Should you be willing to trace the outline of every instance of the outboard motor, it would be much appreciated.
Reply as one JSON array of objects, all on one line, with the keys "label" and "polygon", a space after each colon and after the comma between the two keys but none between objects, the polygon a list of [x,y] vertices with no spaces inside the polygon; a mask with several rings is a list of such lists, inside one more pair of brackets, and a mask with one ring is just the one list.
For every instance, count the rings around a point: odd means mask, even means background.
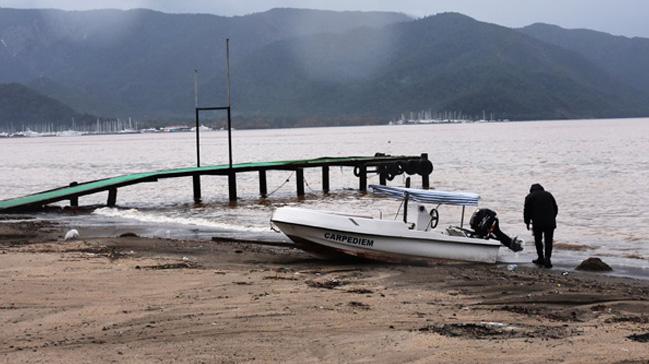
[{"label": "outboard motor", "polygon": [[501,242],[501,244],[507,247],[511,250],[515,252],[521,251],[523,249],[521,241],[516,238],[518,237],[511,238],[500,230],[497,215],[493,210],[487,209],[479,209],[471,216],[470,225],[477,237],[487,239],[494,238]]},{"label": "outboard motor", "polygon": [[496,216],[497,214],[493,210],[487,209],[479,209],[473,213],[470,219],[470,225],[471,229],[475,231],[476,235],[481,238],[488,238],[492,231],[497,220]]}]

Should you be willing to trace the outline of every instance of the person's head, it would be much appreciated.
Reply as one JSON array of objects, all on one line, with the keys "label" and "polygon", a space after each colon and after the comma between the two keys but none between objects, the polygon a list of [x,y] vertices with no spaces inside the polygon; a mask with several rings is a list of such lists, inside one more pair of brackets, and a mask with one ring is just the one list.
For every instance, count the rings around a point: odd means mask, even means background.
[{"label": "person's head", "polygon": [[544,191],[544,189],[541,184],[535,183],[537,184],[532,184],[530,188],[530,193],[537,191]]}]

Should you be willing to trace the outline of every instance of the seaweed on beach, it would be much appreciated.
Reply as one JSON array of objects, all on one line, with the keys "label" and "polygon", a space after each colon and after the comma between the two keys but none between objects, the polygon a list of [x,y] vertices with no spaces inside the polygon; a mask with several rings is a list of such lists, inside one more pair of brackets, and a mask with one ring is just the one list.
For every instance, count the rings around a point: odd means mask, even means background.
[{"label": "seaweed on beach", "polygon": [[346,282],[336,279],[328,279],[330,280],[322,281],[316,281],[310,280],[305,282],[308,286],[314,288],[333,289],[340,286],[344,285],[348,282]]},{"label": "seaweed on beach", "polygon": [[262,278],[266,280],[284,280],[295,281],[299,279],[295,277],[277,276],[266,276]]},{"label": "seaweed on beach", "polygon": [[[144,269],[158,270],[173,269],[190,269],[199,267],[195,264],[190,262],[180,262],[178,263],[170,263],[148,266],[144,266],[140,268]],[[141,267],[136,265],[136,269],[138,269]]]},{"label": "seaweed on beach", "polygon": [[643,315],[638,316],[636,315],[629,315],[627,316],[618,316],[609,318],[604,321],[607,323],[619,323],[626,322],[644,324],[649,324],[649,316]]},{"label": "seaweed on beach", "polygon": [[428,325],[419,329],[420,332],[433,332],[444,336],[453,337],[462,337],[481,340],[488,339],[532,338],[559,339],[574,335],[577,333],[566,327],[545,326],[539,327],[530,327],[518,325],[510,325],[502,323],[486,322],[478,323],[456,323],[436,325]]},{"label": "seaweed on beach", "polygon": [[347,293],[362,294],[370,294],[374,293],[374,291],[369,289],[363,288],[352,288],[354,289],[349,289],[346,291]]},{"label": "seaweed on beach", "polygon": [[349,306],[351,306],[351,307],[365,310],[369,310],[371,305],[356,301],[351,301],[350,303],[349,301]]},{"label": "seaweed on beach", "polygon": [[640,334],[633,334],[626,337],[629,339],[638,342],[645,343],[649,342],[649,331],[648,333]]}]

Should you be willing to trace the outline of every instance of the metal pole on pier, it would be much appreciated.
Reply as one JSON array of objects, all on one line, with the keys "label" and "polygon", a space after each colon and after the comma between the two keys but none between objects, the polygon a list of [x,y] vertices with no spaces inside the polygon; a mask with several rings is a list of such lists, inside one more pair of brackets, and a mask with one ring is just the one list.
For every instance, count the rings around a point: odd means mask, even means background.
[{"label": "metal pole on pier", "polygon": [[[422,189],[429,189],[430,187],[430,173],[432,173],[432,167],[431,170],[427,173],[423,173],[421,174],[422,178]],[[432,166],[428,160],[428,153],[423,153],[422,152],[421,157],[422,162],[428,163]]]},{"label": "metal pole on pier", "polygon": [[194,92],[195,104],[195,108],[198,108],[199,103],[198,86],[198,71],[196,68],[194,71]]},{"label": "metal pole on pier", "polygon": [[230,170],[228,176],[229,193],[229,197],[230,203],[236,203],[237,196],[236,177],[236,173],[232,169],[233,160],[232,155],[232,146],[231,123],[231,91],[230,68],[229,38],[226,38],[226,69],[227,91],[227,108],[228,130],[228,142],[229,162],[229,166]]},{"label": "metal pole on pier", "polygon": [[[407,223],[408,205],[409,197],[409,193],[406,192],[405,195],[403,205],[404,212],[403,215],[403,219],[404,223]],[[406,188],[410,188],[411,184],[411,180],[410,177],[407,177],[405,182],[405,186]]]},{"label": "metal pole on pier", "polygon": [[230,68],[230,63],[229,42],[229,38],[226,38],[226,69],[227,91],[227,107],[228,129],[228,137],[229,159],[229,165],[232,169],[232,149],[231,126],[231,91]]},{"label": "metal pole on pier", "polygon": [[[194,70],[194,87],[195,109],[195,117],[196,139],[196,144],[197,168],[201,167],[200,166],[200,137],[199,133],[200,125],[199,117],[198,94],[198,70]],[[194,203],[200,203],[202,198],[201,194],[201,190],[200,175],[197,174],[192,177],[193,185]]]},{"label": "metal pole on pier", "polygon": [[196,147],[197,163],[197,167],[200,167],[200,148],[199,127],[200,129],[199,121],[198,98],[198,79],[197,81],[198,74],[198,70],[194,70],[194,88],[195,110],[195,116],[196,138]]}]

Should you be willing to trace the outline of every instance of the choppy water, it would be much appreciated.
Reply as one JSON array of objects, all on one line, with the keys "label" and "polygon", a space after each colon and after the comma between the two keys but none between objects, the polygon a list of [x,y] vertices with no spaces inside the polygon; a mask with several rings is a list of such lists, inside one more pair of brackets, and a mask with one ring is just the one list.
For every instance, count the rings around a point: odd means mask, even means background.
[{"label": "choppy water", "polygon": [[[326,156],[371,155],[377,152],[414,155],[427,152],[435,167],[430,185],[438,189],[476,192],[482,196],[481,205],[498,211],[503,231],[533,241],[522,222],[523,201],[531,183],[540,183],[553,193],[559,204],[558,228],[555,234],[557,243],[588,250],[557,249],[554,260],[570,263],[586,256],[597,255],[616,264],[649,269],[649,194],[646,189],[649,175],[649,119],[626,119],[435,125],[387,126],[233,131],[234,162],[313,158]],[[77,225],[95,224],[104,226],[114,224],[148,226],[151,233],[157,235],[183,234],[193,236],[231,235],[248,238],[280,239],[269,228],[269,216],[276,206],[299,204],[322,209],[359,212],[376,216],[394,214],[399,203],[353,192],[359,183],[350,171],[333,168],[331,172],[331,196],[321,196],[320,169],[305,170],[308,198],[302,202],[295,201],[295,183],[291,172],[275,171],[268,173],[268,188],[271,192],[289,179],[265,204],[259,201],[257,175],[253,173],[238,175],[240,203],[236,208],[227,208],[227,177],[202,177],[204,206],[192,206],[191,178],[173,179],[121,188],[118,193],[118,209],[101,208],[89,216],[42,216],[67,221]],[[194,165],[195,161],[194,135],[189,133],[42,138],[0,139],[0,200],[64,185],[72,181],[84,181],[129,173]],[[227,135],[223,132],[202,133],[202,165],[227,163]],[[458,223],[460,209],[447,207],[440,210],[442,223]],[[535,250],[529,244],[524,255],[504,255],[505,260],[526,261]],[[105,203],[106,195],[81,197],[81,204]],[[391,184],[403,184],[403,178],[397,177]],[[371,177],[369,183],[378,183],[378,177]],[[420,183],[420,178],[414,178],[413,187]]]}]

